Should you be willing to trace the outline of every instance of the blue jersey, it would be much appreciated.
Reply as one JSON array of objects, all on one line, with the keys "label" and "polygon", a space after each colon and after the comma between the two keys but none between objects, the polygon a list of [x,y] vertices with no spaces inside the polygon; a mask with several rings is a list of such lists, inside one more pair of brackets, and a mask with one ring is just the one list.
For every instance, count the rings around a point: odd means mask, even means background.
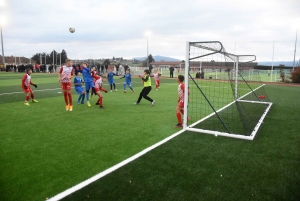
[{"label": "blue jersey", "polygon": [[93,77],[92,79],[91,73],[89,68],[84,68],[81,70],[77,70],[82,73],[83,78],[84,82],[93,82]]},{"label": "blue jersey", "polygon": [[115,73],[111,72],[110,71],[107,75],[108,81],[109,83],[113,83],[114,81],[114,75],[117,75]]},{"label": "blue jersey", "polygon": [[75,90],[77,88],[81,88],[82,86],[82,79],[81,78],[76,76],[74,79]]},{"label": "blue jersey", "polygon": [[131,83],[131,74],[126,74],[121,78],[125,78],[125,82],[127,83]]}]

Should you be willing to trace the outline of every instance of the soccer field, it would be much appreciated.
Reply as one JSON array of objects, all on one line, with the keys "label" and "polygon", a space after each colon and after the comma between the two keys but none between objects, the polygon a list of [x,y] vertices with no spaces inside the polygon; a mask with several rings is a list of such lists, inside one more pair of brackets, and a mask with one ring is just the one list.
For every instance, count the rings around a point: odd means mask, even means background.
[{"label": "soccer field", "polygon": [[[123,93],[123,79],[115,78],[118,90],[104,94],[103,104],[106,110],[101,110],[95,105],[96,97],[91,100],[92,107],[76,104],[77,95],[73,88],[73,112],[65,111],[65,105],[56,74],[32,74],[32,81],[39,86],[34,91],[38,103],[33,103],[28,107],[23,105],[25,96],[20,87],[23,74],[0,73],[0,104],[1,118],[0,147],[1,159],[0,190],[1,200],[45,200],[105,170],[169,136],[178,131],[174,126],[177,122],[175,114],[175,108],[177,104],[177,84],[175,79],[161,79],[161,89],[151,91],[149,96],[157,102],[152,108],[149,102],[143,99],[140,105],[134,105],[142,88],[141,79],[133,78],[133,87],[136,93]],[[65,200],[298,200],[300,185],[300,141],[298,121],[299,116],[298,111],[300,96],[300,87],[266,85],[266,90],[274,105],[264,122],[254,141],[245,141],[186,132],[134,161],[75,193],[65,198]]]}]

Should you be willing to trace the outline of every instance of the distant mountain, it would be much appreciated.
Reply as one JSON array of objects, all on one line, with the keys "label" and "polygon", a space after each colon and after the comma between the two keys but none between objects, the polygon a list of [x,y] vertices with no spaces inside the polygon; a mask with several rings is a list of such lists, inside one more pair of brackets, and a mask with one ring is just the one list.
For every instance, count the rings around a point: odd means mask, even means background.
[{"label": "distant mountain", "polygon": [[[274,61],[273,64],[273,66],[276,66],[283,65],[287,67],[293,67],[293,61]],[[265,61],[261,62],[258,62],[258,65],[267,66],[272,66],[272,61]],[[300,62],[295,61],[295,65],[296,65]]]},{"label": "distant mountain", "polygon": [[[157,62],[161,61],[172,62],[180,62],[181,60],[169,57],[162,56],[156,55],[158,56],[153,56],[154,60]],[[146,59],[146,57],[135,57],[137,58],[133,58],[133,59],[142,61]]]}]

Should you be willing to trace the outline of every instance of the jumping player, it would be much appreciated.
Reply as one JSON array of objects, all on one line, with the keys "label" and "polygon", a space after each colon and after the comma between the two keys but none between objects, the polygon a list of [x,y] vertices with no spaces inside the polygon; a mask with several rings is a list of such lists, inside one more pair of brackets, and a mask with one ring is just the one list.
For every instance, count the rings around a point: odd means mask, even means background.
[{"label": "jumping player", "polygon": [[157,69],[155,69],[153,75],[150,77],[154,77],[154,78],[156,85],[156,89],[157,91],[160,87],[160,75],[161,75],[158,71],[157,73]]},{"label": "jumping player", "polygon": [[103,92],[107,93],[107,89],[106,91],[102,86],[103,86],[103,82],[107,81],[106,80],[106,77],[104,76],[100,77],[99,75],[98,78],[95,82],[95,95],[96,93],[99,97],[98,102],[97,100],[96,105],[100,105],[100,109],[104,109],[103,104],[103,96],[101,92],[101,91],[105,91]]},{"label": "jumping player", "polygon": [[85,84],[86,94],[87,106],[90,107],[91,105],[89,101],[90,96],[89,95],[89,91],[91,88],[93,92],[95,90],[94,85],[93,79],[91,74],[91,70],[88,68],[87,67],[87,63],[83,62],[85,63],[82,63],[80,71],[79,69],[78,71],[82,73],[83,79]]},{"label": "jumping player", "polygon": [[151,85],[151,79],[149,73],[150,75],[150,71],[147,68],[145,71],[144,69],[144,74],[143,78],[140,74],[139,76],[143,81],[144,87],[139,96],[138,101],[133,104],[139,104],[142,98],[144,98],[149,101],[151,102],[151,108],[154,104],[155,102],[156,101],[147,96],[150,92],[152,88]]},{"label": "jumping player", "polygon": [[34,99],[34,95],[32,90],[30,86],[31,85],[33,85],[36,89],[37,87],[37,85],[32,83],[31,80],[31,78],[32,70],[29,68],[26,69],[26,75],[25,73],[22,79],[22,88],[24,92],[25,94],[26,92],[26,96],[25,100],[24,105],[29,106],[30,106],[28,102],[30,95],[32,100],[33,103],[37,103],[38,101]]},{"label": "jumping player", "polygon": [[133,93],[134,91],[131,84],[131,75],[129,70],[126,70],[126,74],[122,77],[119,79],[125,78],[124,87],[124,93],[126,93],[126,86],[127,84],[132,91]]},{"label": "jumping player", "polygon": [[74,74],[74,68],[72,67],[73,63],[73,61],[69,59],[66,59],[66,64],[61,67],[58,76],[58,81],[61,82],[61,86],[64,94],[64,98],[66,105],[66,110],[72,111],[72,103],[71,84],[71,79]]},{"label": "jumping player", "polygon": [[77,104],[84,104],[85,92],[82,86],[83,81],[80,76],[81,74],[81,73],[77,71],[76,74],[76,78],[75,76],[74,81],[75,89],[79,96],[77,100]]},{"label": "jumping player", "polygon": [[116,88],[116,86],[114,80],[114,76],[117,76],[117,74],[113,73],[113,67],[111,67],[110,66],[109,71],[107,74],[108,81],[110,85],[110,87],[111,91],[110,89],[111,93],[112,91],[112,86],[114,86],[114,90],[117,91],[118,91]]},{"label": "jumping player", "polygon": [[[178,104],[176,108],[176,114],[178,122],[176,126],[175,124],[175,128],[178,128],[183,127],[182,124],[182,116],[180,116],[184,114],[184,94],[185,86],[183,82],[184,82],[184,76],[182,75],[178,75],[177,81],[179,85],[178,88]],[[189,120],[190,120],[189,116],[188,119]]]}]

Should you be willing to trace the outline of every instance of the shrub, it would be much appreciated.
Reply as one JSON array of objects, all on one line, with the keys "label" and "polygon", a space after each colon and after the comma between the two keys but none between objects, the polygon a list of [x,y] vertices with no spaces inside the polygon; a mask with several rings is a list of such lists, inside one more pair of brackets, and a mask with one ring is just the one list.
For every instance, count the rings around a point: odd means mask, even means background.
[{"label": "shrub", "polygon": [[293,83],[300,83],[300,67],[299,67],[295,68],[295,69],[291,74],[291,79]]}]

